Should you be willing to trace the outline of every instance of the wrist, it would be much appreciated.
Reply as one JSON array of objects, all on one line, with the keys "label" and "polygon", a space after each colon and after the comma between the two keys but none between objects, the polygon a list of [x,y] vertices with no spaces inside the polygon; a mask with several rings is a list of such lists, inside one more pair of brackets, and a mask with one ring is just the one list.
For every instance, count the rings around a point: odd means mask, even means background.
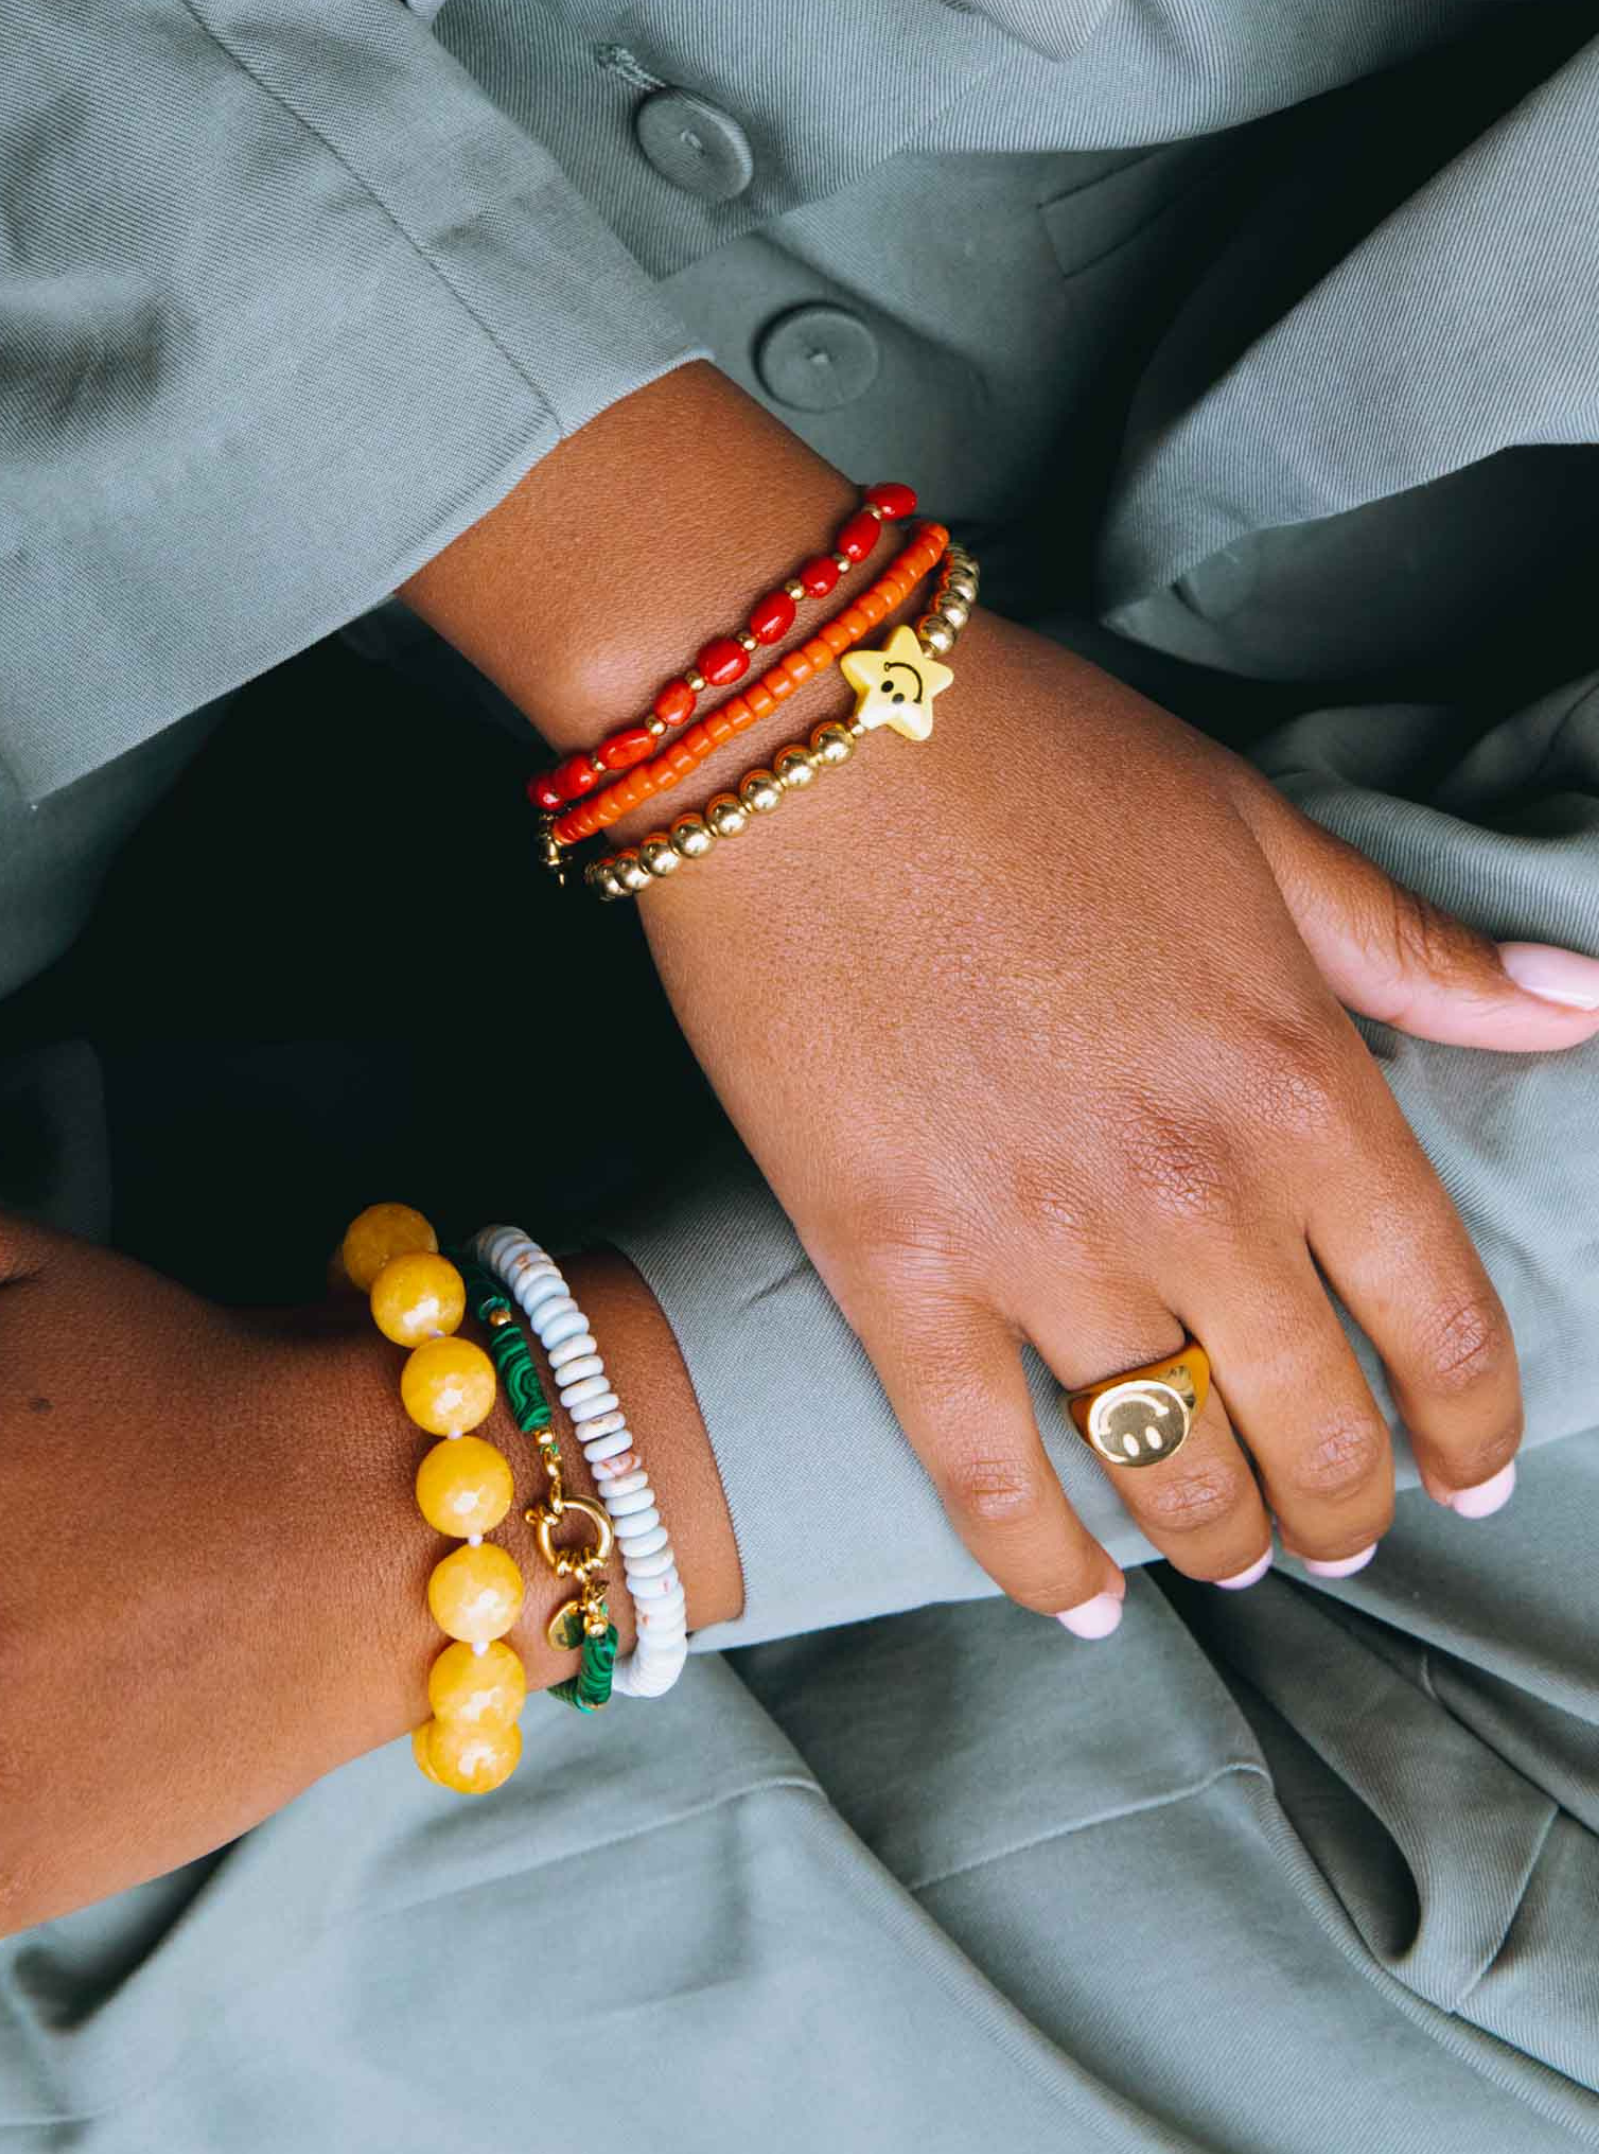
[{"label": "wrist", "polygon": [[516,701],[555,750],[590,748],[606,731],[645,709],[662,682],[684,669],[705,636],[734,620],[797,561],[819,550],[858,501],[858,488],[713,367],[695,361],[613,405],[541,461],[505,501],[407,582],[400,594]]}]

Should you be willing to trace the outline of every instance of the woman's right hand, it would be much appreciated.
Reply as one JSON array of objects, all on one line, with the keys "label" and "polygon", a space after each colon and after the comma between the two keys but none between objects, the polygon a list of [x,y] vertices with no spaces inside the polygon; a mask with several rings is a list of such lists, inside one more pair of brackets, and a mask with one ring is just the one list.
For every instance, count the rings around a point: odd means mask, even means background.
[{"label": "woman's right hand", "polygon": [[[662,977],[698,1056],[855,1330],[970,1550],[1007,1592],[1053,1615],[1120,1592],[1119,1573],[1069,1508],[1036,1432],[1018,1347],[1027,1338],[1071,1387],[1171,1353],[1188,1330],[1209,1349],[1221,1393],[1175,1461],[1118,1477],[1117,1489],[1150,1541],[1191,1577],[1233,1580],[1270,1549],[1269,1510],[1292,1551],[1345,1570],[1387,1529],[1394,1491],[1389,1431],[1328,1299],[1330,1284],[1380,1350],[1425,1478],[1438,1497],[1502,1485],[1522,1427],[1515,1351],[1505,1312],[1450,1202],[1341,1003],[1427,1038],[1508,1049],[1563,1048],[1599,1030],[1599,1010],[1564,1006],[1518,988],[1493,944],[1424,903],[1298,813],[1247,765],[1044,638],[979,611],[968,629],[929,745],[869,739],[851,767],[643,901]],[[1104,1603],[1077,1620],[1090,1635],[1116,1616]]]}]

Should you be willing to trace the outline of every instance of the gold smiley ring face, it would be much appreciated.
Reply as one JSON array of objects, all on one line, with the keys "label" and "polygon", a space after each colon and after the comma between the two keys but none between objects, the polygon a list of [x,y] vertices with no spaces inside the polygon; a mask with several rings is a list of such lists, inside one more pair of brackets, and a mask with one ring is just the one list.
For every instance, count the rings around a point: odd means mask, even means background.
[{"label": "gold smiley ring face", "polygon": [[1188,1435],[1209,1391],[1209,1364],[1202,1348],[1190,1340],[1181,1354],[1069,1396],[1071,1418],[1105,1463],[1121,1468],[1145,1468],[1172,1459]]}]

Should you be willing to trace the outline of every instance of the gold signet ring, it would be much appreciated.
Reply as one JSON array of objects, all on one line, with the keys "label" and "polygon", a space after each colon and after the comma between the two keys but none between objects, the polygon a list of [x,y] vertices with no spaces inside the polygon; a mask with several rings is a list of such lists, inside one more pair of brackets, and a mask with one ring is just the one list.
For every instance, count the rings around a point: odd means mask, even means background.
[{"label": "gold signet ring", "polygon": [[1143,1468],[1168,1461],[1181,1448],[1208,1396],[1211,1369],[1205,1351],[1190,1339],[1176,1355],[1068,1394],[1067,1404],[1074,1424],[1106,1463],[1123,1468]]}]

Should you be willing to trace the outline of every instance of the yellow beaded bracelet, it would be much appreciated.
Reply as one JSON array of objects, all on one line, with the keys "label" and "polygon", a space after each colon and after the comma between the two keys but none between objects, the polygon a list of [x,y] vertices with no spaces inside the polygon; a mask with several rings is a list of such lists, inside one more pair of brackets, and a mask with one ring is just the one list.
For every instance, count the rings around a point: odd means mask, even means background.
[{"label": "yellow beaded bracelet", "polygon": [[440,1254],[430,1222],[408,1206],[380,1203],[359,1214],[344,1238],[340,1257],[351,1284],[368,1294],[373,1318],[383,1335],[410,1350],[401,1375],[401,1399],[415,1425],[441,1439],[423,1457],[416,1475],[417,1505],[430,1526],[464,1543],[435,1564],[426,1588],[430,1611],[451,1640],[432,1665],[428,1688],[433,1717],[412,1734],[417,1765],[434,1783],[467,1794],[487,1793],[508,1779],[522,1755],[519,1718],[528,1689],[518,1654],[502,1641],[522,1610],[523,1576],[509,1551],[483,1538],[505,1519],[515,1493],[511,1466],[498,1447],[470,1433],[491,1414],[497,1389],[494,1365],[482,1348],[456,1335],[466,1308],[465,1284],[457,1268]]}]

